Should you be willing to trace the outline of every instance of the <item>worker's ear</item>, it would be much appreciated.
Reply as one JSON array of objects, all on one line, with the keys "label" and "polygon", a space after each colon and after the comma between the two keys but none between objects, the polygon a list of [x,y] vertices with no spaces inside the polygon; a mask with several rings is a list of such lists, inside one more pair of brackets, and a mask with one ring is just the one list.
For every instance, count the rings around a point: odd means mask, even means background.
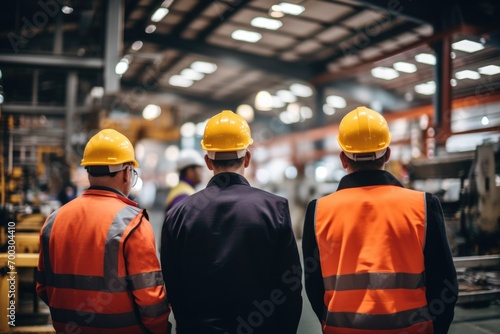
[{"label": "worker's ear", "polygon": [[244,157],[244,167],[247,168],[249,166],[251,158],[251,154],[250,151],[247,150]]},{"label": "worker's ear", "polygon": [[212,163],[207,154],[205,154],[204,157],[205,162],[208,169],[212,171],[214,169]]},{"label": "worker's ear", "polygon": [[389,161],[391,153],[391,151],[390,147],[387,147],[385,155],[385,163],[387,163]]},{"label": "worker's ear", "polygon": [[348,159],[343,151],[341,151],[339,156],[342,164],[342,167],[345,169],[347,169],[348,165]]}]

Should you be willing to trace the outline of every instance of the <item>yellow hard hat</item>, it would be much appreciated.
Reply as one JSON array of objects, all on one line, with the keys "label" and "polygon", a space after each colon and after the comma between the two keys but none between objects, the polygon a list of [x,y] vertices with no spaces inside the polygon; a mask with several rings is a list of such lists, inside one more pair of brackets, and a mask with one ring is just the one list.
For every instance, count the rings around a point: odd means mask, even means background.
[{"label": "yellow hard hat", "polygon": [[139,165],[135,159],[133,146],[127,137],[113,129],[103,129],[91,138],[87,144],[84,151],[83,158],[81,161],[81,166],[110,166],[133,162],[134,167],[138,167]]},{"label": "yellow hard hat", "polygon": [[239,152],[244,152],[247,147],[253,143],[249,126],[245,119],[229,110],[224,110],[210,119],[208,120],[205,128],[203,138],[201,142],[202,148],[208,152],[211,159],[213,159],[214,154],[210,152],[234,152],[238,151],[238,159],[242,156]]},{"label": "yellow hard hat", "polygon": [[339,132],[337,140],[343,151],[352,154],[375,153],[382,153],[376,154],[376,158],[379,158],[390,144],[391,138],[387,122],[381,114],[365,107],[361,106],[345,115],[339,126]]}]

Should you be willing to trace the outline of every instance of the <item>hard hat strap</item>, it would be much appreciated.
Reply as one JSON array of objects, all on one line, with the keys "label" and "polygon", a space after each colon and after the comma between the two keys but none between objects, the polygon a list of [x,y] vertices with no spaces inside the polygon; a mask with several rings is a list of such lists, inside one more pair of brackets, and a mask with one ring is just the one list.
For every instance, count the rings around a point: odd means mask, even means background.
[{"label": "hard hat strap", "polygon": [[345,152],[344,150],[344,154],[350,159],[356,161],[373,161],[380,158],[385,154],[387,149],[384,149],[379,151],[366,153],[355,153]]},{"label": "hard hat strap", "polygon": [[246,149],[242,149],[244,150],[225,152],[219,152],[207,151],[207,153],[208,157],[212,160],[228,160],[239,159],[243,157],[247,151]]}]

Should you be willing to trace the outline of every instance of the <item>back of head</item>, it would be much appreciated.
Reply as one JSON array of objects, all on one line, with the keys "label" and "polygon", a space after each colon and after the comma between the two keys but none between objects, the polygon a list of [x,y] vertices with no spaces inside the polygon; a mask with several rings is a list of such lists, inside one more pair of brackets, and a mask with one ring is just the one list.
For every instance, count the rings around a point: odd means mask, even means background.
[{"label": "back of head", "polygon": [[349,159],[356,161],[373,161],[380,158],[384,155],[391,140],[391,134],[389,130],[387,122],[381,114],[375,111],[362,106],[355,109],[344,116],[339,126],[339,132],[337,140],[342,150]]},{"label": "back of head", "polygon": [[208,157],[212,160],[230,160],[239,159],[243,157],[247,151],[247,147],[253,143],[250,128],[244,118],[228,110],[225,110],[220,113],[212,117],[207,123],[201,143],[203,149],[207,151]]},{"label": "back of head", "polygon": [[134,148],[128,138],[116,130],[110,129],[103,129],[91,138],[86,145],[81,163],[90,173],[101,174],[110,174],[124,169],[124,165],[131,164],[135,167],[138,167],[139,165],[135,158]]},{"label": "back of head", "polygon": [[201,156],[196,150],[192,149],[183,149],[179,154],[179,156],[177,160],[177,169],[179,172],[191,166],[202,167],[205,165],[203,158]]}]

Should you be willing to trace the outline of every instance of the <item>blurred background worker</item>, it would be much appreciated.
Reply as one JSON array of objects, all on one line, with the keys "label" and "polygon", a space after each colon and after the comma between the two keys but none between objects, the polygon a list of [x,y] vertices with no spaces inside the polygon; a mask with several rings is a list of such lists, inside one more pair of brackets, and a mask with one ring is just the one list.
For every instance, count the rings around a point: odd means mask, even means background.
[{"label": "blurred background worker", "polygon": [[249,167],[251,155],[247,148],[253,141],[248,124],[242,117],[230,111],[224,110],[207,121],[201,146],[207,151],[205,158],[206,165],[214,174],[206,188],[187,198],[167,212],[162,231],[161,246],[161,261],[170,301],[176,321],[179,334],[242,333],[252,333],[287,334],[296,333],[302,310],[301,283],[301,266],[295,239],[292,230],[288,203],[286,199],[250,186],[244,175],[245,168]]},{"label": "blurred background worker", "polygon": [[154,235],[146,212],[126,197],[138,178],[134,168],[138,166],[132,145],[126,137],[113,129],[105,129],[93,136],[86,145],[81,163],[87,170],[90,187],[79,197],[67,203],[48,217],[41,231],[37,286],[37,293],[50,309],[54,328],[57,332],[100,333],[166,333],[169,327],[168,320],[169,310],[161,271],[156,253]]},{"label": "blurred background worker", "polygon": [[166,200],[166,207],[165,212],[169,210],[170,208],[196,192],[195,187],[201,183],[203,175],[203,167],[205,167],[204,161],[200,154],[195,149],[185,149],[180,152],[177,162],[177,170],[179,173],[179,183],[169,191]]},{"label": "blurred background worker", "polygon": [[314,311],[321,322],[324,333],[446,333],[452,321],[458,293],[456,273],[446,235],[443,214],[439,200],[432,194],[406,189],[384,168],[391,154],[389,146],[391,137],[386,120],[377,112],[360,106],[346,115],[340,123],[338,141],[341,148],[340,159],[348,174],[342,178],[336,192],[311,202],[307,208],[303,236],[303,250],[304,262],[309,264],[306,268],[305,279],[306,291]]}]

